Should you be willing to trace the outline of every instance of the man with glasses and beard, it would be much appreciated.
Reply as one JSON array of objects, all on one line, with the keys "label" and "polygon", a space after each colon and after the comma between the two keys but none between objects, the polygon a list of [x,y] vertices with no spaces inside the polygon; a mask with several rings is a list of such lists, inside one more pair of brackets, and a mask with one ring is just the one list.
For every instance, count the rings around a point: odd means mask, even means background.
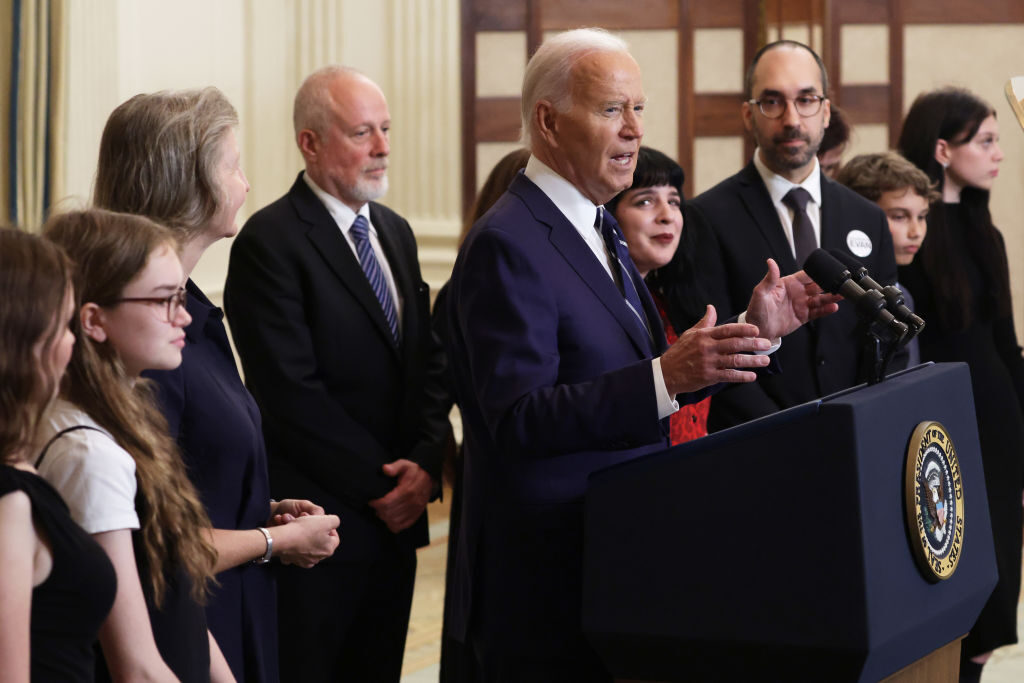
[{"label": "man with glasses and beard", "polygon": [[[697,278],[721,318],[735,315],[746,307],[750,290],[763,276],[765,258],[774,258],[785,275],[801,269],[807,256],[816,248],[839,249],[862,262],[878,282],[892,285],[897,277],[892,244],[884,213],[875,205],[823,175],[815,156],[831,116],[826,69],[819,56],[803,43],[779,40],[760,49],[747,71],[742,116],[757,145],[752,161],[741,171],[695,198],[687,206],[686,229],[691,231],[691,262],[698,264]],[[862,379],[860,364],[862,342],[857,331],[858,318],[849,303],[844,303],[837,314],[804,326],[788,336],[778,353],[783,374],[759,377],[756,383],[732,386],[714,397],[708,423],[709,431],[718,430],[855,385]],[[682,296],[668,287],[668,296]]]}]

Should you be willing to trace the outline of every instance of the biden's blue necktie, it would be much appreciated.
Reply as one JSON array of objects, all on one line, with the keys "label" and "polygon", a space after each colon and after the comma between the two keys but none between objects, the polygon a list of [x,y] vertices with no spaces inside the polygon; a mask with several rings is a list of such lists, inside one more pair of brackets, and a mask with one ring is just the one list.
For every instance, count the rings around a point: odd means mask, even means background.
[{"label": "biden's blue necktie", "polygon": [[649,325],[637,287],[646,285],[641,281],[638,285],[630,275],[630,270],[625,264],[629,257],[628,249],[617,224],[613,217],[605,211],[603,207],[598,207],[595,225],[599,230],[606,245],[611,264],[614,279],[629,307],[642,327],[648,339],[653,341]]}]

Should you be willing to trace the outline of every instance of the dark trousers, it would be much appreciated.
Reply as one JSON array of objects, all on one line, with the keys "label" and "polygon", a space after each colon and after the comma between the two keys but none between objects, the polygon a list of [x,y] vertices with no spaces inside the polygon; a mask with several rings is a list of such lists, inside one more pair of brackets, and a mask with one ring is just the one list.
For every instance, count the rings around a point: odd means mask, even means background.
[{"label": "dark trousers", "polygon": [[397,683],[400,679],[416,569],[416,552],[392,536],[384,542],[373,557],[345,557],[343,537],[337,556],[310,569],[282,565],[278,569],[278,614],[281,680],[309,683],[340,683],[346,681],[373,683]]}]

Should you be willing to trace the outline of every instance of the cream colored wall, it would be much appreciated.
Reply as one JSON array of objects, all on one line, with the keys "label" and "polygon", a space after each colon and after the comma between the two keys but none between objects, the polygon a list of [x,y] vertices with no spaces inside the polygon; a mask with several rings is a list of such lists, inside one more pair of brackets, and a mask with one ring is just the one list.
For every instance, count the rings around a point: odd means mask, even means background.
[{"label": "cream colored wall", "polygon": [[[85,203],[91,192],[100,135],[106,118],[115,106],[136,93],[169,88],[220,87],[240,112],[243,165],[252,187],[238,221],[285,193],[302,166],[292,138],[291,105],[295,91],[305,74],[331,61],[357,67],[379,83],[387,96],[393,120],[389,195],[382,200],[407,217],[417,234],[425,277],[437,287],[448,276],[459,226],[460,131],[458,101],[458,0],[384,0],[368,3],[357,0],[198,0],[97,0],[89,3],[69,3],[68,122],[64,144],[66,203]],[[193,274],[199,285],[216,297],[222,289],[230,244],[225,240],[211,248]]]}]

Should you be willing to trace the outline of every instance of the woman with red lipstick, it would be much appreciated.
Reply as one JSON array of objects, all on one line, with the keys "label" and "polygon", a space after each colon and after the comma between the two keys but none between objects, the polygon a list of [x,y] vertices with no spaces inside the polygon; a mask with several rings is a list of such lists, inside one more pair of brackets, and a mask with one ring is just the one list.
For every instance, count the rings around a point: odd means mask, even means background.
[{"label": "woman with red lipstick", "polygon": [[192,319],[184,307],[184,275],[173,233],[145,218],[95,209],[56,215],[45,228],[45,236],[75,256],[75,288],[81,299],[70,326],[77,337],[59,399],[51,406],[41,426],[36,467],[66,500],[72,516],[107,552],[118,578],[114,605],[99,634],[104,666],[98,667],[98,680],[232,681],[231,672],[207,628],[203,604],[217,557],[207,533],[210,523],[154,399],[151,384],[139,377],[144,369],[172,369],[181,363],[184,329]]},{"label": "woman with red lipstick", "polygon": [[999,577],[997,586],[963,644],[961,656],[961,681],[979,681],[984,662],[996,647],[1017,642],[1016,619],[1021,573],[1022,517],[1021,503],[1024,469],[1024,366],[1014,327],[1007,258],[1003,238],[992,222],[988,207],[989,193],[1003,158],[993,107],[966,90],[949,88],[922,94],[915,100],[905,120],[899,141],[899,151],[928,175],[942,193],[942,201],[933,205],[927,219],[929,231],[913,263],[900,267],[899,280],[914,293],[918,312],[928,323],[919,338],[922,361],[965,361],[970,368]]},{"label": "woman with red lipstick", "polygon": [[[669,345],[678,339],[677,329],[686,330],[702,317],[704,308],[703,303],[694,298],[694,313],[666,304],[670,299],[664,295],[662,286],[668,279],[679,280],[676,274],[683,275],[694,272],[677,259],[670,269],[666,268],[676,254],[684,229],[682,186],[685,172],[677,163],[660,151],[647,147],[640,147],[632,185],[608,202],[606,207],[616,219],[626,239],[631,258],[646,283],[659,310]],[[670,419],[671,444],[675,445],[706,435],[710,396],[695,404],[682,406]],[[688,281],[689,291],[694,292],[695,284]]]}]

